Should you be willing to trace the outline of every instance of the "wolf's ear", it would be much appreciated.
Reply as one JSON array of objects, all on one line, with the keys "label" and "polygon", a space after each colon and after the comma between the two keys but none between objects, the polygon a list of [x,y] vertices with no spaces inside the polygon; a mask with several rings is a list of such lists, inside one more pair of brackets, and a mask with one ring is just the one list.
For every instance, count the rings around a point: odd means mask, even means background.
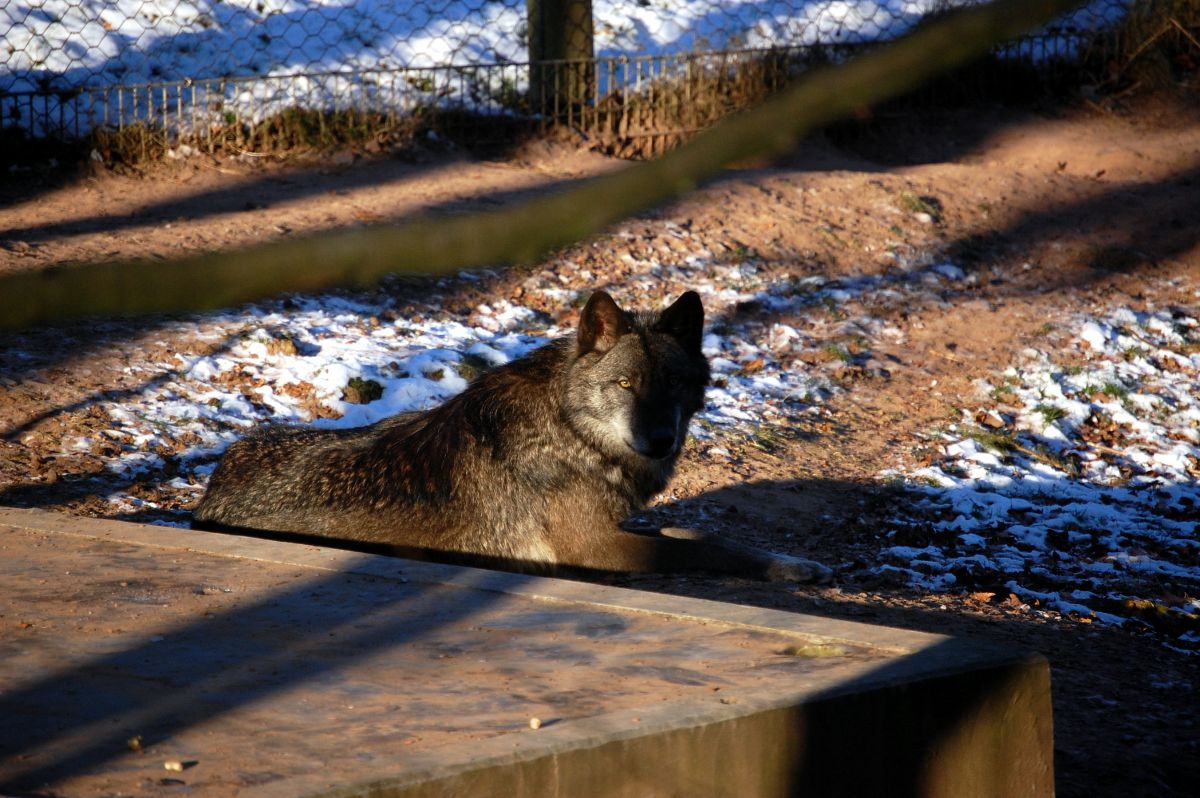
[{"label": "wolf's ear", "polygon": [[699,295],[693,291],[683,293],[673,304],[663,311],[654,326],[654,330],[673,335],[687,351],[700,351],[703,332],[704,310]]},{"label": "wolf's ear", "polygon": [[631,330],[627,316],[616,304],[609,294],[603,291],[597,291],[590,297],[581,314],[577,335],[578,353],[581,356],[590,352],[605,353],[615,346],[620,337]]}]

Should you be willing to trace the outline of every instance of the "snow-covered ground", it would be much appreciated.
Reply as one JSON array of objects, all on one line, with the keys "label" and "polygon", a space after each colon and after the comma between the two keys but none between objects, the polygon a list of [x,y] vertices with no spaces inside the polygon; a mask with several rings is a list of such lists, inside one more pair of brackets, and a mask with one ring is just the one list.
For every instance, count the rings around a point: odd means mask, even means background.
[{"label": "snow-covered ground", "polygon": [[[1069,318],[1066,349],[1026,349],[1021,360],[981,386],[981,405],[965,412],[963,422],[941,434],[939,462],[914,472],[893,474],[917,495],[894,520],[891,536],[904,542],[886,548],[880,571],[898,572],[911,584],[928,589],[1008,590],[1019,599],[1066,614],[1107,623],[1124,623],[1130,618],[1150,619],[1167,629],[1200,612],[1200,393],[1200,314],[1175,308],[1141,312],[1118,306],[1100,315]],[[1178,642],[1198,649],[1200,633],[1184,631]]]},{"label": "snow-covered ground", "polygon": [[[879,558],[866,571],[923,590],[1001,593],[1035,613],[1057,613],[1093,623],[1153,622],[1177,647],[1200,651],[1194,620],[1200,612],[1200,395],[1200,315],[1177,307],[1135,311],[1119,305],[1093,315],[1054,320],[1058,345],[1029,350],[980,386],[978,398],[953,428],[931,432],[932,464],[880,473],[881,489],[897,490],[896,515],[887,521]],[[199,496],[221,450],[252,426],[266,421],[341,426],[362,425],[394,413],[428,407],[460,391],[477,371],[518,357],[563,331],[536,307],[562,307],[583,298],[574,287],[596,282],[585,268],[566,259],[524,280],[521,306],[506,300],[487,301],[455,316],[436,295],[401,312],[382,294],[299,297],[177,323],[176,331],[209,344],[210,355],[172,358],[146,366],[147,390],[103,403],[112,425],[102,438],[68,442],[79,452],[120,445],[107,468],[123,476],[172,474],[164,488],[184,503]],[[702,293],[710,322],[703,345],[714,366],[714,384],[692,428],[702,455],[720,461],[733,447],[770,431],[796,430],[808,414],[821,415],[833,391],[869,390],[869,383],[832,380],[800,359],[852,335],[868,351],[882,341],[903,342],[905,332],[874,314],[884,308],[944,306],[946,292],[969,289],[977,278],[943,259],[900,261],[883,275],[835,279],[789,276],[748,259],[717,257],[690,241],[691,253],[670,264],[633,262],[630,277],[611,289],[620,304],[634,308],[668,301],[686,286]],[[793,323],[765,323],[733,311],[749,303],[777,312]],[[116,511],[154,509],[156,503],[120,491],[110,497]],[[447,293],[478,276],[464,275],[443,283]],[[667,234],[686,235],[666,221]]]},{"label": "snow-covered ground", "polygon": [[[91,124],[139,118],[154,122],[186,105],[197,104],[199,123],[222,123],[231,113],[242,119],[260,119],[298,105],[412,108],[430,102],[457,103],[481,111],[500,109],[498,98],[527,88],[525,71],[396,73],[395,69],[520,63],[528,60],[526,6],[523,0],[427,0],[415,3],[373,0],[11,0],[0,5],[0,24],[5,46],[0,52],[0,92],[24,92],[219,80],[223,78],[255,79],[193,91],[191,86],[163,88],[152,94],[90,92],[80,97],[49,95],[37,105],[14,101],[3,109],[9,123],[37,112],[44,125],[85,132]],[[729,0],[594,0],[595,53],[599,57],[667,55],[712,50],[861,42],[897,37],[946,0],[768,0],[735,3]],[[1052,26],[1065,45],[1047,48],[1060,54],[1074,45],[1074,34],[1103,28],[1122,16],[1130,0],[1096,0]],[[191,111],[171,120],[178,126],[193,119]],[[627,79],[640,81],[641,71],[633,71]]]},{"label": "snow-covered ground", "polygon": [[[173,483],[181,490],[200,491],[220,452],[249,428],[264,421],[309,422],[331,427],[361,426],[400,412],[427,408],[461,391],[478,371],[503,364],[564,333],[544,314],[502,299],[478,305],[467,317],[455,317],[434,304],[421,304],[414,315],[398,316],[389,300],[377,297],[329,295],[297,298],[176,324],[173,330],[208,344],[214,353],[196,357],[181,356],[145,367],[150,387],[142,393],[103,405],[114,425],[106,436],[125,445],[126,453],[110,462],[110,470],[130,477],[164,466],[164,454],[180,461],[184,476]],[[693,430],[697,438],[718,446],[723,435],[743,433],[766,424],[788,424],[794,414],[810,411],[832,388],[826,380],[809,376],[793,365],[806,337],[788,325],[774,324],[760,331],[728,326],[706,333],[702,347],[712,363],[715,384]],[[686,281],[702,294],[710,315],[757,296],[754,267],[744,264],[713,266],[692,258],[691,265],[671,270],[676,281]],[[530,277],[526,289],[555,301],[579,297],[546,277]],[[614,295],[627,307],[638,308],[636,281]],[[74,443],[75,451],[87,451],[98,442],[82,438]],[[379,394],[365,403],[363,391]],[[127,500],[120,493],[111,498],[119,503]]]}]

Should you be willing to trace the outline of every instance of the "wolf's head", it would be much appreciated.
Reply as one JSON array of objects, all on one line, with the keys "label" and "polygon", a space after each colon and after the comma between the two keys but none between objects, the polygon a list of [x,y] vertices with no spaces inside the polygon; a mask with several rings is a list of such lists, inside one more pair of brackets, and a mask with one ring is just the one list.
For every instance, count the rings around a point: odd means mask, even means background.
[{"label": "wolf's head", "polygon": [[606,292],[593,293],[583,310],[575,340],[575,351],[568,382],[566,404],[572,425],[605,453],[622,458],[636,457],[652,461],[672,461],[681,449],[691,416],[703,406],[705,389],[710,377],[709,366],[701,351],[704,311],[698,294],[688,291],[666,309],[657,313],[629,313],[621,309]]}]

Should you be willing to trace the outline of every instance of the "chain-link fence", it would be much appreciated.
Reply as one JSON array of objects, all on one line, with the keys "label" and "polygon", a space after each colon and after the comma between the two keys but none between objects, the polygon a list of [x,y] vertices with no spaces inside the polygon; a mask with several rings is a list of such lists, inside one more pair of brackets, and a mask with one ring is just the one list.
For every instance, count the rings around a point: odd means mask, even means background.
[{"label": "chain-link fence", "polygon": [[[435,118],[487,119],[491,126],[522,122],[569,124],[619,149],[621,142],[647,142],[653,151],[762,96],[814,62],[838,60],[850,49],[899,35],[931,15],[973,0],[345,0],[5,0],[0,8],[4,47],[0,52],[0,125],[33,137],[80,138],[99,131],[114,134],[131,128],[159,143],[184,140],[210,147],[232,142],[244,147],[333,142],[341,135],[380,140],[412,132]],[[1096,0],[1038,34],[1008,47],[998,56],[1041,63],[1072,58],[1125,13],[1132,0]]]}]

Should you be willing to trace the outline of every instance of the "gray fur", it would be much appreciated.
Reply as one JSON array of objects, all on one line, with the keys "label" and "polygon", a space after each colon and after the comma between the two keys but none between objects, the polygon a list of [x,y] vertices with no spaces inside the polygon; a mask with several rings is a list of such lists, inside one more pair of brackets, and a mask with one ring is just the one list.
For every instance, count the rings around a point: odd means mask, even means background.
[{"label": "gray fur", "polygon": [[700,348],[704,312],[698,296],[690,291],[661,313],[627,313],[606,294],[597,291],[583,310],[578,332],[479,377],[460,394],[431,410],[400,415],[357,430],[324,430],[280,425],[260,428],[228,448],[193,519],[198,528],[238,528],[310,535],[466,556],[504,567],[543,570],[564,566],[613,571],[663,571],[693,568],[730,571],[760,578],[807,579],[828,577],[828,571],[817,564],[751,549],[688,530],[665,530],[655,536],[627,532],[617,526],[668,484],[692,415],[702,407],[710,370]]}]

